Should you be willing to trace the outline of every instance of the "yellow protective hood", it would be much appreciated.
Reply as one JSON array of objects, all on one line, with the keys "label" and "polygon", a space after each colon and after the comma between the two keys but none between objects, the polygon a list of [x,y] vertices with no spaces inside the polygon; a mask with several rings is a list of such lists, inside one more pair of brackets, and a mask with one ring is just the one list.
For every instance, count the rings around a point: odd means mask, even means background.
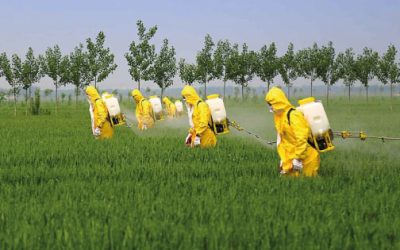
[{"label": "yellow protective hood", "polygon": [[285,94],[280,88],[274,87],[273,88],[272,87],[266,95],[265,100],[265,101],[272,106],[273,110],[287,110],[291,108],[293,108],[292,104],[290,103]]},{"label": "yellow protective hood", "polygon": [[93,106],[95,102],[98,99],[100,99],[100,96],[97,90],[94,86],[88,86],[85,90],[86,94],[89,98],[91,103],[92,103]]},{"label": "yellow protective hood", "polygon": [[195,105],[196,105],[199,100],[201,100],[201,99],[194,88],[192,86],[186,85],[183,89],[181,93],[181,94],[188,104]]},{"label": "yellow protective hood", "polygon": [[134,99],[136,103],[139,103],[142,99],[143,101],[144,97],[141,92],[137,89],[134,89],[131,93],[131,95]]},{"label": "yellow protective hood", "polygon": [[167,105],[171,104],[172,103],[169,99],[168,97],[164,97],[163,99],[163,103]]}]

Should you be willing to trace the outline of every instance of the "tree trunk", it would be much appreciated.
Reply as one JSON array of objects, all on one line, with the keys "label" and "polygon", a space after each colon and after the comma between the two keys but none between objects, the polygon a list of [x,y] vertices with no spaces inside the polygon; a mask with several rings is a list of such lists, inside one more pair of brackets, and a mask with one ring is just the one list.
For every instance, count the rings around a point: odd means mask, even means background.
[{"label": "tree trunk", "polygon": [[267,84],[267,92],[269,92],[270,86],[270,81],[268,79]]},{"label": "tree trunk", "polygon": [[349,83],[348,88],[348,100],[350,104],[351,92],[351,86]]},{"label": "tree trunk", "polygon": [[206,79],[204,86],[205,86],[204,89],[204,99],[206,99],[207,95],[207,81]]},{"label": "tree trunk", "polygon": [[28,111],[28,88],[25,89],[25,94],[26,106],[26,110],[25,114],[27,117]]},{"label": "tree trunk", "polygon": [[59,84],[55,83],[55,88],[56,100],[56,104],[55,113],[57,116],[58,108],[58,85]]},{"label": "tree trunk", "polygon": [[16,118],[17,114],[17,104],[16,95],[16,91],[15,86],[13,91],[14,101],[14,115]]},{"label": "tree trunk", "polygon": [[329,105],[329,96],[330,86],[331,85],[327,84],[327,90],[326,97],[327,105]]},{"label": "tree trunk", "polygon": [[76,100],[75,101],[76,107],[78,103],[78,92],[79,94],[78,90],[79,92],[79,88],[80,87],[76,86],[75,97]]},{"label": "tree trunk", "polygon": [[138,82],[138,89],[140,92],[140,87],[141,87],[140,83],[140,79]]},{"label": "tree trunk", "polygon": [[367,105],[368,103],[369,99],[368,101],[369,97],[368,92],[368,88],[369,86],[368,85],[364,86],[366,87],[366,95]]},{"label": "tree trunk", "polygon": [[391,105],[390,103],[390,109],[393,110],[393,84],[391,81],[390,86],[390,101]]},{"label": "tree trunk", "polygon": [[313,80],[311,77],[311,98],[313,95]]},{"label": "tree trunk", "polygon": [[97,77],[95,76],[94,80],[95,84],[95,88],[97,88]]},{"label": "tree trunk", "polygon": [[244,99],[244,84],[242,84],[242,102]]},{"label": "tree trunk", "polygon": [[290,99],[290,84],[287,85],[288,91],[288,99]]},{"label": "tree trunk", "polygon": [[162,87],[161,90],[161,101],[162,101],[164,93],[164,87]]},{"label": "tree trunk", "polygon": [[223,98],[225,101],[226,91],[226,80],[224,80],[224,85],[223,94]]}]

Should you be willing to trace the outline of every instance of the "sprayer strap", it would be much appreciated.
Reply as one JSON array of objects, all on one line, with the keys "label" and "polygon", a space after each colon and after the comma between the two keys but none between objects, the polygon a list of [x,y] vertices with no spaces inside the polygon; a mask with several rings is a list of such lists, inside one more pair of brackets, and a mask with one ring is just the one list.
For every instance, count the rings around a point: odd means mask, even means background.
[{"label": "sprayer strap", "polygon": [[294,108],[290,108],[288,112],[287,113],[287,118],[289,126],[291,125],[290,118],[290,116],[291,112],[295,110]]}]

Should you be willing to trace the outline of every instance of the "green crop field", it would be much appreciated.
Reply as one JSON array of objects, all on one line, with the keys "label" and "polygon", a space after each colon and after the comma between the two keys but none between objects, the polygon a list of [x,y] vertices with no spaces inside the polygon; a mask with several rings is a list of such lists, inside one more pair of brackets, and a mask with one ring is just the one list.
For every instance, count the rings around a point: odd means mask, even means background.
[{"label": "green crop field", "polygon": [[[279,160],[274,148],[266,146],[256,139],[236,131],[218,138],[218,145],[215,149],[203,150],[186,148],[183,143],[188,125],[186,117],[158,123],[152,131],[140,132],[135,128],[119,127],[111,141],[98,141],[92,138],[87,103],[78,106],[63,104],[57,115],[24,116],[24,107],[19,106],[17,118],[13,117],[13,106],[0,105],[0,249],[177,249],[400,249],[400,158],[399,154],[400,142],[364,141],[335,139],[336,151],[323,154],[319,178],[300,178],[280,177],[277,170]],[[396,100],[393,110],[389,110],[389,99],[373,97],[367,106],[364,99],[354,99],[349,106],[346,98],[335,97],[326,109],[333,129],[365,130],[370,134],[393,136],[400,136],[400,101]],[[263,101],[259,100],[242,103],[231,100],[226,105],[229,117],[248,129],[270,139],[275,140],[272,117]],[[124,107],[129,118],[133,116],[134,104],[125,102]],[[44,103],[45,108],[53,109],[54,104]]]}]

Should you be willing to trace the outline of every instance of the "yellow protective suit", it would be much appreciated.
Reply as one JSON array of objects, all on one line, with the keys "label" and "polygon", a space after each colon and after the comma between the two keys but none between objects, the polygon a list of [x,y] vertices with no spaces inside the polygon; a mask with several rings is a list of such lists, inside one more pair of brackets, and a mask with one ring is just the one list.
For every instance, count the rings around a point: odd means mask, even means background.
[{"label": "yellow protective suit", "polygon": [[[279,140],[278,138],[277,148],[281,161],[281,169],[292,175],[297,175],[299,174],[292,171],[292,163],[293,159],[301,160],[303,164],[303,175],[308,176],[316,176],[318,172],[320,164],[320,159],[319,152],[315,149],[307,142],[311,135],[311,130],[302,113],[294,109],[284,93],[280,88],[274,87],[267,94],[265,98],[266,102],[271,106],[274,112],[274,120]],[[289,119],[288,121],[288,114],[290,110]]]},{"label": "yellow protective suit", "polygon": [[93,113],[93,125],[92,123],[93,128],[91,129],[100,128],[101,133],[99,137],[96,137],[100,139],[105,139],[110,138],[113,136],[114,130],[110,120],[107,108],[105,104],[98,93],[98,92],[94,86],[88,86],[85,91],[88,98],[90,102]]},{"label": "yellow protective suit", "polygon": [[136,89],[131,92],[131,94],[136,103],[136,116],[138,123],[138,127],[140,130],[144,130],[150,128],[154,126],[154,119],[153,110],[150,102],[146,99],[144,97],[139,90]]},{"label": "yellow protective suit", "polygon": [[183,89],[181,93],[187,104],[191,105],[193,109],[192,119],[193,123],[193,127],[189,131],[190,134],[192,134],[192,142],[196,136],[200,136],[200,147],[203,148],[213,147],[216,146],[217,140],[216,136],[210,128],[209,124],[211,124],[211,113],[208,106],[198,95],[195,89],[191,86],[186,85]]},{"label": "yellow protective suit", "polygon": [[175,104],[170,101],[168,97],[164,97],[163,100],[163,102],[166,108],[167,113],[169,118],[174,118],[176,115],[176,109]]}]

